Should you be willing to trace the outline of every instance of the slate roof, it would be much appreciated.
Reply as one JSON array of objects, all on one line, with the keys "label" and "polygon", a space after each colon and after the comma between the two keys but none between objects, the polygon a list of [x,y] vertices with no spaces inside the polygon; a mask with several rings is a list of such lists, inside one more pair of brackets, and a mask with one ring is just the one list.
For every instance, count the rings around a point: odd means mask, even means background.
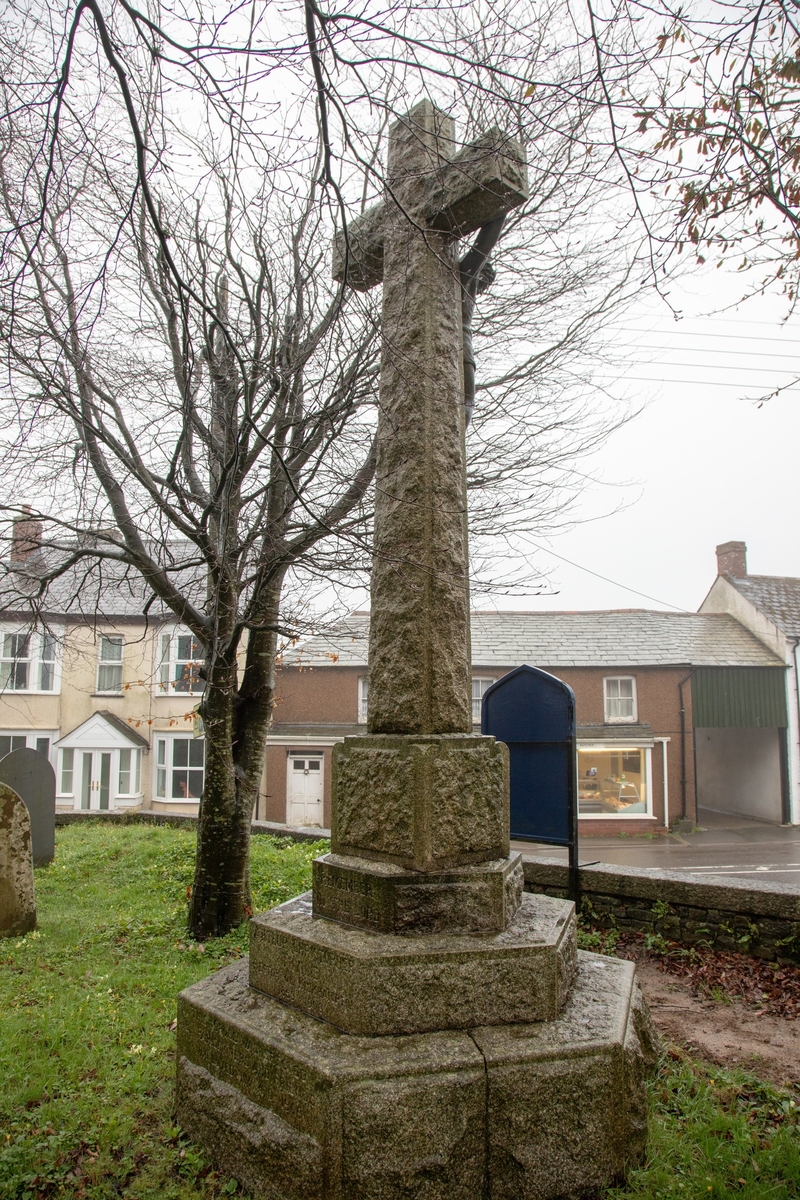
[{"label": "slate roof", "polygon": [[[729,614],[651,612],[642,610],[617,610],[592,612],[480,613],[472,614],[472,659],[474,668],[510,667],[526,663],[546,668],[585,667],[621,667],[670,665],[709,666],[783,666],[783,661]],[[309,638],[285,653],[282,660],[285,666],[366,666],[369,616],[358,612],[349,616],[337,626]]]},{"label": "slate roof", "polygon": [[[165,605],[153,596],[139,572],[123,563],[87,557],[73,564],[50,582],[43,598],[37,599],[40,577],[53,570],[58,560],[56,552],[48,549],[35,552],[23,565],[0,561],[0,614],[24,617],[35,610],[47,618],[71,617],[87,621],[144,618],[145,612],[152,621],[173,616]],[[174,583],[202,606],[205,589],[202,569],[196,565],[196,552],[186,543],[171,543],[162,549],[170,553],[161,555],[162,561],[167,559]]]},{"label": "slate roof", "polygon": [[761,612],[769,618],[779,628],[792,637],[800,637],[800,579],[789,577],[757,576],[749,575],[744,578],[736,578],[730,575],[725,575],[727,580]]}]

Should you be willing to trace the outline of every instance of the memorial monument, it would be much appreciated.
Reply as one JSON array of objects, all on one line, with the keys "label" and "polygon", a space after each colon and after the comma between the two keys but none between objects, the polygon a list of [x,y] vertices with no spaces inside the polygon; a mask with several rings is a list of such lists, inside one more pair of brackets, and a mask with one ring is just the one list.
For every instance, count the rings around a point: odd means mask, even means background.
[{"label": "memorial monument", "polygon": [[334,273],[355,288],[384,283],[367,735],[347,738],[334,754],[332,850],[315,863],[313,890],[252,920],[249,958],[182,992],[178,1020],[177,1116],[185,1129],[256,1196],[279,1200],[523,1200],[580,1195],[618,1178],[643,1152],[646,1134],[645,1074],[653,1054],[653,1032],[629,962],[577,953],[574,904],[522,893],[521,859],[509,847],[507,747],[471,730],[461,305],[457,241],[520,204],[526,196],[526,161],[519,145],[494,130],[457,153],[452,120],[424,101],[390,129],[386,199],[350,227],[334,246]]}]

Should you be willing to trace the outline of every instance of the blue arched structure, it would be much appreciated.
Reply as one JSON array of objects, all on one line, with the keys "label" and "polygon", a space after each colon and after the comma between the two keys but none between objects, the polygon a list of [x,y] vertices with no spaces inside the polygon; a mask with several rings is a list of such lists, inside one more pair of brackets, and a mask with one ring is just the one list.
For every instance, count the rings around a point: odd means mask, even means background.
[{"label": "blue arched structure", "polygon": [[575,701],[573,690],[561,680],[538,668],[523,664],[487,688],[482,701],[482,732],[508,744],[510,757],[511,838],[569,847],[574,887],[577,880],[577,807]]}]

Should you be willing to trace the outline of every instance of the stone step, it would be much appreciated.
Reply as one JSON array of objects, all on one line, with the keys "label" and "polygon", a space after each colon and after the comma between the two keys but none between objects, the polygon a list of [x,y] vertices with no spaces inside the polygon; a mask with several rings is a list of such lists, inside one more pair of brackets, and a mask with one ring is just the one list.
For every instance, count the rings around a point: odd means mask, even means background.
[{"label": "stone step", "polygon": [[602,1189],[640,1160],[645,1150],[647,1110],[644,1077],[656,1058],[656,1039],[629,962],[579,952],[576,983],[562,1012],[554,1021],[402,1036],[364,1038],[345,1033],[249,987],[246,959],[186,989],[179,999],[177,1113],[181,1126],[213,1155],[218,1165],[255,1194],[275,1200],[406,1200],[411,1194],[430,1200],[502,1200],[547,1200]]},{"label": "stone step", "polygon": [[375,1036],[468,1028],[474,1026],[554,1019],[565,1002],[575,974],[576,950],[575,912],[572,902],[544,896],[525,895],[514,919],[505,931],[488,935],[434,934],[413,937],[367,932],[313,916],[311,891],[253,919],[250,925],[250,986],[354,1035]]}]

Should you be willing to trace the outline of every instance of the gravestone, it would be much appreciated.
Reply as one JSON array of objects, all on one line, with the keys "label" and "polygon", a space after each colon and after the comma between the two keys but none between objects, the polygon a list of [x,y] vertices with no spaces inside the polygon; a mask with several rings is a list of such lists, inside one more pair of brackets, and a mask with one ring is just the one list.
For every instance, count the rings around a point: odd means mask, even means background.
[{"label": "gravestone", "polygon": [[56,783],[54,771],[46,756],[40,752],[29,748],[21,748],[11,752],[0,761],[0,782],[13,789],[24,800],[30,816],[33,860],[36,867],[53,861],[55,850],[55,807]]},{"label": "gravestone", "polygon": [[425,101],[390,128],[386,200],[353,225],[335,247],[334,272],[355,287],[384,285],[367,735],[347,738],[334,752],[332,850],[314,863],[314,890],[255,918],[250,925],[250,957],[185,990],[179,1000],[177,1106],[183,1128],[247,1187],[270,1200],[543,1200],[602,1187],[641,1155],[646,1134],[645,1070],[652,1056],[651,1030],[630,963],[577,953],[574,904],[555,898],[522,894],[521,856],[509,852],[508,749],[471,731],[461,310],[457,241],[522,202],[526,193],[526,163],[519,145],[494,130],[458,153],[451,119]]},{"label": "gravestone", "polygon": [[36,921],[30,817],[23,801],[10,787],[0,783],[0,937],[18,936],[36,928]]}]

